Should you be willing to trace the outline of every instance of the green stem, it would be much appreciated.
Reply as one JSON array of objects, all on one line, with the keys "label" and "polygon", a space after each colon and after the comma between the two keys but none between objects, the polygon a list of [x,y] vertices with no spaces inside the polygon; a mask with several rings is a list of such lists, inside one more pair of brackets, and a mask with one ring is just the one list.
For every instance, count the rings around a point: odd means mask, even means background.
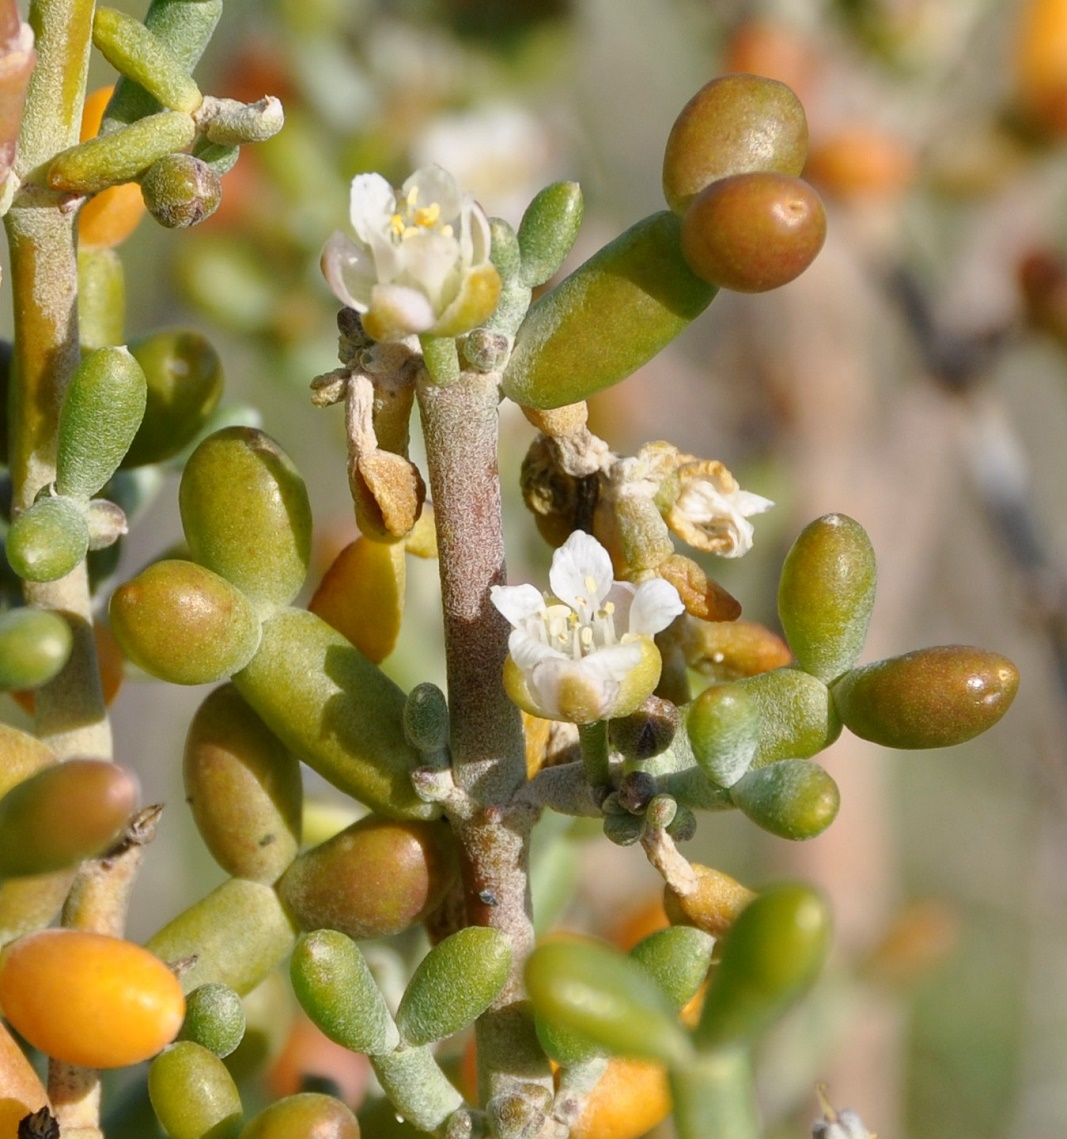
[{"label": "green stem", "polygon": [[588,784],[593,788],[610,786],[610,757],[608,721],[603,720],[588,724],[578,725],[578,729],[582,760]]},{"label": "green stem", "polygon": [[689,1065],[669,1071],[676,1134],[680,1139],[759,1139],[760,1129],[755,1098],[752,1058],[747,1048],[732,1048],[697,1055]]},{"label": "green stem", "polygon": [[448,337],[422,336],[420,340],[426,370],[434,383],[441,386],[449,386],[460,379],[461,373],[457,346],[455,339]]},{"label": "green stem", "polygon": [[438,542],[444,620],[452,751],[456,784],[469,796],[472,808],[454,821],[464,853],[464,886],[468,922],[500,929],[509,936],[513,958],[512,976],[493,1007],[478,1020],[477,1033],[482,1098],[509,1093],[534,1082],[551,1089],[551,1075],[523,999],[522,968],[534,942],[528,875],[530,836],[537,808],[515,806],[514,797],[525,781],[525,750],[520,715],[505,693],[501,677],[510,625],[490,602],[490,589],[506,580],[497,453],[499,376],[464,373],[457,383],[442,387],[424,376],[417,388]]}]

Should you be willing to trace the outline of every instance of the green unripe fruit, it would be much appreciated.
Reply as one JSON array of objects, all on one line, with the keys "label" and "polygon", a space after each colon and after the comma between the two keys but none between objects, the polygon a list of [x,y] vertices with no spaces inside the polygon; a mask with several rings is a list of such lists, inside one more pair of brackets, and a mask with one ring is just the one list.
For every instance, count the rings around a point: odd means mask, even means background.
[{"label": "green unripe fruit", "polygon": [[297,595],[306,577],[311,546],[311,512],[306,486],[294,464],[273,439],[255,428],[233,427],[218,431],[200,443],[185,465],[179,491],[179,504],[184,530],[193,558],[235,584],[264,614],[288,603]]},{"label": "green unripe fruit", "polygon": [[167,560],[151,564],[143,572],[114,590],[109,608],[111,628],[128,659],[152,675],[172,683],[188,685],[211,683],[225,679],[248,664],[260,642],[260,620],[248,599],[226,579],[196,563],[180,560]]},{"label": "green unripe fruit", "polygon": [[529,956],[525,971],[526,985],[538,1017],[575,1030],[614,1054],[659,1061],[666,1064],[683,1063],[692,1054],[687,1032],[679,1025],[670,1000],[637,962],[610,948],[593,942],[560,939],[543,943]]},{"label": "green unripe fruit", "polygon": [[706,1050],[736,1043],[752,1043],[769,1028],[812,983],[823,965],[830,946],[830,913],[823,896],[807,886],[790,884],[770,888],[759,895],[741,911],[721,946],[721,960],[710,980],[695,1037],[698,1048]]},{"label": "green unripe fruit", "polygon": [[522,263],[519,278],[524,287],[535,287],[545,283],[557,271],[573,245],[580,227],[583,213],[583,199],[580,187],[576,182],[559,182],[546,187],[533,198],[523,215],[517,235]]},{"label": "green unripe fruit", "polygon": [[239,1139],[296,1139],[301,1136],[316,1139],[360,1139],[360,1128],[356,1117],[341,1101],[331,1096],[315,1093],[300,1093],[275,1102],[250,1121],[240,1133]]},{"label": "green unripe fruit", "polygon": [[684,925],[674,925],[653,933],[639,942],[630,950],[629,955],[648,973],[677,1009],[681,1010],[695,995],[704,981],[711,963],[716,938],[698,928]]},{"label": "green unripe fruit", "polygon": [[844,514],[829,514],[808,524],[797,538],[784,561],[778,593],[778,609],[782,627],[799,666],[828,684],[854,665],[863,647],[874,602],[876,587],[876,558],[869,538],[861,525]]},{"label": "green unripe fruit", "polygon": [[822,767],[808,759],[785,759],[750,771],[730,788],[731,798],[744,814],[763,829],[779,837],[795,841],[810,839],[823,832],[833,821],[839,809],[840,795],[835,781]]},{"label": "green unripe fruit", "polygon": [[641,220],[592,257],[541,298],[530,309],[517,334],[513,352],[502,381],[506,396],[528,407],[547,409],[574,403],[624,379],[658,353],[709,305],[716,288],[693,274],[681,252],[681,222],[668,211]]},{"label": "green unripe fruit", "polygon": [[397,1011],[396,1025],[406,1044],[418,1046],[449,1037],[475,1021],[498,996],[508,979],[511,962],[510,942],[504,933],[488,927],[472,926],[457,931],[434,946],[420,963],[406,989]]},{"label": "green unripe fruit", "polygon": [[668,205],[677,214],[684,215],[694,197],[711,183],[743,172],[765,171],[799,176],[806,162],[808,133],[804,109],[789,86],[768,78],[745,74],[728,74],[710,81],[686,104],[673,125],[666,146],[663,165],[663,192]]},{"label": "green unripe fruit", "polygon": [[749,769],[758,749],[760,730],[759,704],[747,689],[738,684],[721,684],[708,687],[690,704],[686,724],[693,753],[701,767],[715,784],[722,787],[730,787]]},{"label": "green unripe fruit", "polygon": [[291,951],[297,935],[292,922],[272,887],[233,877],[181,913],[149,939],[145,947],[171,965],[180,962],[185,964],[180,976],[183,991],[189,992],[211,981],[226,985],[243,995],[257,986]]},{"label": "green unripe fruit", "polygon": [[45,767],[10,789],[0,800],[0,874],[2,878],[42,874],[73,866],[86,859],[101,856],[114,847],[123,834],[138,799],[138,781],[128,772],[107,760],[73,759]]},{"label": "green unripe fruit", "polygon": [[172,329],[153,333],[130,344],[130,350],[142,368],[147,382],[147,400],[143,421],[122,463],[124,469],[161,462],[177,454],[190,443],[207,423],[222,394],[224,377],[218,353],[203,335],[193,330]]},{"label": "green unripe fruit", "polygon": [[785,667],[734,682],[731,686],[742,689],[758,710],[759,738],[752,766],[756,767],[790,758],[808,758],[830,746],[841,733],[841,721],[825,684],[809,674],[795,667]]},{"label": "green unripe fruit", "polygon": [[15,518],[6,536],[6,556],[11,567],[22,580],[33,582],[50,582],[64,577],[80,564],[88,551],[89,531],[83,506],[71,498],[60,496],[46,496],[39,499]]},{"label": "green unripe fruit", "polygon": [[259,650],[246,667],[232,679],[242,694],[288,748],[331,783],[382,814],[402,818],[433,818],[441,808],[417,798],[410,774],[424,762],[420,753],[407,742],[404,733],[405,694],[376,666],[320,618],[304,610],[284,609],[264,622]]},{"label": "green unripe fruit", "polygon": [[136,435],[145,411],[148,384],[140,364],[126,347],[105,347],[85,354],[67,389],[59,416],[56,470],[56,489],[60,494],[89,497],[97,493],[116,471]]},{"label": "green unripe fruit", "polygon": [[797,278],[812,262],[825,242],[826,217],[819,195],[804,180],[767,171],[734,175],[711,183],[692,200],[682,222],[681,248],[689,268],[701,278],[718,287],[745,293],[757,293],[777,288]]},{"label": "green unripe fruit", "polygon": [[211,166],[190,154],[181,153],[166,155],[151,166],[141,180],[142,197],[149,213],[164,227],[173,229],[190,227],[210,217],[220,205],[222,191],[221,178]]},{"label": "green unripe fruit", "polygon": [[211,1051],[192,1041],[181,1041],[154,1058],[148,1072],[148,1095],[157,1118],[170,1139],[232,1139],[240,1130],[243,1120],[241,1100],[236,1084],[221,1059]]},{"label": "green unripe fruit", "polygon": [[1014,665],[999,654],[967,646],[952,645],[923,649],[854,669],[840,678],[832,688],[833,700],[846,726],[856,735],[887,747],[911,749],[953,746],[977,736],[997,723],[1010,707],[1018,687],[1018,673]]},{"label": "green unripe fruit", "polygon": [[207,1049],[220,1059],[229,1056],[240,1044],[246,1031],[246,1019],[242,1000],[235,990],[222,983],[214,982],[201,985],[187,996],[185,1017],[178,1039],[191,1041]]},{"label": "green unripe fruit", "polygon": [[346,934],[326,928],[316,930],[301,939],[293,953],[290,965],[290,975],[296,996],[312,1021],[331,1040],[352,1051],[374,1055],[393,1051],[400,1042],[399,1034],[380,991],[358,946]]},{"label": "green unripe fruit", "polygon": [[296,857],[301,840],[302,782],[299,763],[265,725],[232,685],[224,685],[207,695],[190,724],[185,744],[183,770],[186,796],[204,843],[221,867],[231,875],[272,884]]},{"label": "green unripe fruit", "polygon": [[58,612],[25,606],[0,614],[0,691],[36,688],[52,679],[63,667],[69,657],[72,643],[71,627]]},{"label": "green unripe fruit", "polygon": [[458,875],[458,856],[453,832],[446,822],[400,821],[371,816],[364,818],[318,846],[300,854],[276,885],[280,896],[301,926],[309,930],[328,928],[340,931],[355,939],[391,936],[421,921],[440,904]]}]

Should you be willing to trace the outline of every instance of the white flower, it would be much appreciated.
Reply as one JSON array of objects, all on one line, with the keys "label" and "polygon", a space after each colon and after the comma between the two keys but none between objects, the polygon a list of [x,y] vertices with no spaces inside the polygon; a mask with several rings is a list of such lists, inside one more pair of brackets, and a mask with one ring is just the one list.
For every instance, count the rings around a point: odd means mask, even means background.
[{"label": "white flower", "polygon": [[528,713],[547,719],[583,724],[630,714],[653,692],[661,674],[661,657],[652,638],[684,610],[675,587],[657,577],[638,586],[613,581],[612,563],[606,549],[588,533],[575,531],[554,554],[549,579],[553,596],[544,595],[532,585],[493,587],[491,601],[513,626],[504,673],[504,683],[511,699]]},{"label": "white flower", "polygon": [[336,297],[362,315],[365,331],[376,340],[396,340],[415,333],[456,337],[483,322],[495,309],[500,293],[500,277],[489,259],[490,231],[487,217],[470,195],[461,194],[453,177],[439,166],[429,166],[415,172],[396,193],[379,174],[361,174],[352,180],[350,198],[350,218],[356,241],[337,230],[327,242],[321,257],[322,272]]},{"label": "white flower", "polygon": [[771,508],[774,504],[771,500],[741,489],[733,475],[718,461],[694,461],[678,467],[680,486],[678,495],[666,513],[666,520],[671,529],[693,547],[727,557],[740,557],[752,549],[754,530],[748,518]]}]

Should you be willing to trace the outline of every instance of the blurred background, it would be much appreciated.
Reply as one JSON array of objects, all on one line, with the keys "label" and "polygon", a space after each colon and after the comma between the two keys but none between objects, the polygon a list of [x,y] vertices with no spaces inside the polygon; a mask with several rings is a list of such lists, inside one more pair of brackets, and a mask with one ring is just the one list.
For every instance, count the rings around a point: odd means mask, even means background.
[{"label": "blurred background", "polygon": [[[580,180],[587,213],[572,265],[643,216],[661,208],[661,151],[675,114],[704,82],[723,71],[752,71],[789,82],[807,107],[812,145],[806,176],[821,192],[831,221],[826,247],[809,272],[774,294],[724,294],[666,353],[592,403],[593,427],[622,455],[658,438],[729,465],[745,487],[778,503],[756,521],[756,547],[743,561],[707,564],[753,618],[776,628],[775,589],[782,558],[804,523],[829,510],[849,513],[869,531],[879,558],[879,591],[865,661],[936,643],[971,643],[1007,654],[1023,674],[1019,697],[1004,722],[974,743],[937,752],[892,753],[844,735],[823,758],[842,789],[841,815],[825,835],[796,847],[725,814],[705,818],[688,854],[752,885],[790,875],[820,882],[834,900],[836,959],[817,989],[765,1046],[762,1091],[771,1135],[803,1135],[815,1112],[814,1083],[826,1079],[835,1105],[855,1107],[881,1139],[1052,1139],[1067,1132],[1067,463],[1067,0],[792,0],[229,0],[220,30],[197,74],[210,93],[251,100],[271,92],[285,103],[287,126],[273,141],[246,149],[225,181],[220,211],[192,232],[166,232],[147,219],[125,246],[131,337],[164,325],[196,325],[209,335],[223,357],[234,418],[260,422],[292,455],[310,485],[319,545],[316,578],[355,530],[345,481],[342,411],[311,407],[308,382],[336,365],[336,306],[317,270],[323,240],[347,224],[348,180],[373,169],[400,183],[415,167],[438,160],[474,192],[488,213],[517,223],[528,200],[548,181]],[[130,679],[114,703],[118,757],[141,773],[145,800],[172,804],[135,889],[130,935],[140,939],[224,877],[201,851],[182,799],[180,758],[185,726],[204,693]],[[569,924],[611,934],[656,903],[657,883],[639,853],[590,839]],[[411,559],[404,633],[386,669],[403,684],[443,679],[434,564]],[[503,407],[502,456],[512,580],[538,580],[550,558],[518,498],[518,466],[534,433],[514,407]],[[174,473],[123,547],[120,580],[179,538]]]}]

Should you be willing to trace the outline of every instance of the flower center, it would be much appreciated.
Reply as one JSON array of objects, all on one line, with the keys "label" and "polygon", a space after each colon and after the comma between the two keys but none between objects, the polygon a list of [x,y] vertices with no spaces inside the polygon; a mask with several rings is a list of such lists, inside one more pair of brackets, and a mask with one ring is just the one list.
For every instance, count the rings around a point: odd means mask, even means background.
[{"label": "flower center", "polygon": [[454,235],[452,225],[439,225],[441,214],[441,205],[436,201],[424,206],[418,205],[419,187],[412,185],[398,209],[391,217],[389,223],[390,232],[395,242],[399,243],[420,232],[435,230],[448,238]]},{"label": "flower center", "polygon": [[576,660],[616,643],[617,639],[614,623],[615,604],[607,600],[599,609],[593,610],[586,599],[579,597],[575,599],[576,608],[560,603],[546,604],[541,612],[527,619],[526,630],[529,634],[550,647]]}]

